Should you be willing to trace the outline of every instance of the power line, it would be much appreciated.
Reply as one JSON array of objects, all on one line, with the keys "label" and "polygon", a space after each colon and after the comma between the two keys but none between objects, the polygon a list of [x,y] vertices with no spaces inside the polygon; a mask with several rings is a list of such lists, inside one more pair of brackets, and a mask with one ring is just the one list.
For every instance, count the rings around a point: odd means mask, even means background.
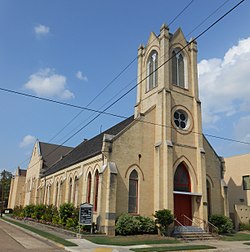
[{"label": "power line", "polygon": [[[106,113],[107,110],[114,105],[141,83],[147,78],[168,62],[174,57],[172,56],[167,60],[163,63],[151,73],[138,83],[121,96],[115,101],[107,107],[102,111],[98,111],[98,113],[96,116],[83,126],[77,131],[63,142],[62,144],[57,146],[54,150],[47,154],[46,157],[50,155],[68,141],[90,124],[101,115]],[[225,17],[241,4],[246,0],[241,0],[239,3],[234,6],[228,11],[218,19],[214,22],[207,28],[189,42],[188,41],[187,45],[180,49],[179,52],[183,51],[187,46],[194,42],[214,26]],[[248,142],[241,141],[224,137],[215,136],[210,134],[204,134],[206,136],[212,137],[229,141],[250,145],[250,143]],[[162,125],[150,122],[143,121],[143,123],[148,123],[153,125],[157,125],[163,127],[171,127],[172,129],[172,126]],[[202,133],[195,132],[191,131],[192,133],[197,134],[202,134]]]},{"label": "power line", "polygon": [[[201,26],[204,23],[228,2],[230,0],[226,0],[218,7],[208,16],[198,25],[190,32],[189,32],[187,36],[188,36]],[[125,89],[131,85],[137,79],[133,79],[132,81],[121,90],[97,110],[99,110],[104,106],[108,104],[111,101]],[[81,123],[73,129],[68,133],[65,135],[67,136],[69,135],[76,130],[85,122],[92,117],[95,113],[93,113],[93,114],[89,116]],[[192,0],[188,5],[184,7],[184,9],[169,23],[172,24],[176,19],[176,18],[180,16],[180,14],[182,14],[184,10],[186,10],[194,0]],[[157,38],[157,36],[155,39],[150,42],[147,46],[148,46],[154,42]],[[63,140],[65,136],[59,140],[59,142]],[[166,55],[164,53],[164,55],[160,57],[162,58]],[[145,73],[146,71],[142,72]],[[180,42],[184,40],[179,41]],[[138,58],[137,56],[136,58]]]},{"label": "power line", "polygon": [[[86,106],[88,108],[99,96],[115,82],[130,66],[137,60],[138,56],[136,56],[121,72],[115,77],[99,92]],[[65,124],[65,126],[60,129],[49,141],[50,142],[54,139],[66,128],[77,118],[82,114],[83,110],[82,110],[72,118],[69,122]],[[169,26],[174,23],[183,12],[195,1],[193,0],[192,0],[173,18],[174,19],[170,21]],[[155,41],[156,37],[152,42],[151,40],[151,44]],[[77,125],[77,127],[72,130],[74,130],[79,127]],[[89,119],[89,117],[85,120],[85,121]],[[103,106],[104,106],[107,104],[105,103]]]}]

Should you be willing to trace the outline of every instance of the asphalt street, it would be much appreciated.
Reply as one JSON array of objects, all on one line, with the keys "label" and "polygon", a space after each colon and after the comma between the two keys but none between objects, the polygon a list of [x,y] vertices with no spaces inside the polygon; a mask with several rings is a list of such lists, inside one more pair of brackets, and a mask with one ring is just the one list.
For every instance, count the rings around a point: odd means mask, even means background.
[{"label": "asphalt street", "polygon": [[64,248],[60,248],[55,244],[48,241],[37,236],[32,235],[16,227],[5,222],[0,220],[0,252],[33,252],[59,252],[64,251]]}]

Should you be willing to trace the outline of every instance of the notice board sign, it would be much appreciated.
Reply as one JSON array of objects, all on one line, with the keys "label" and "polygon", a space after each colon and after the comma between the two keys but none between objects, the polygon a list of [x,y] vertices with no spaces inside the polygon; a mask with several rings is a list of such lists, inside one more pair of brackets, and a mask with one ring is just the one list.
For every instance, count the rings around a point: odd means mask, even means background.
[{"label": "notice board sign", "polygon": [[83,225],[92,225],[93,211],[93,205],[88,203],[85,203],[80,205],[79,214],[79,223]]}]

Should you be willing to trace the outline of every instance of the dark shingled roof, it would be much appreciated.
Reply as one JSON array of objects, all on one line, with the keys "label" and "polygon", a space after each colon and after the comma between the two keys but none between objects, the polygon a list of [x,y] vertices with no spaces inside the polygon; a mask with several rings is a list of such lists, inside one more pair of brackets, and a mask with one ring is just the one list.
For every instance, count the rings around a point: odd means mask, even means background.
[{"label": "dark shingled roof", "polygon": [[43,142],[39,142],[40,153],[43,159],[43,167],[44,171],[46,170],[57,162],[64,156],[66,156],[69,152],[73,150],[73,148],[72,147],[62,146],[54,144],[45,143]]},{"label": "dark shingled roof", "polygon": [[132,116],[114,126],[89,140],[85,140],[74,149],[71,152],[58,162],[56,163],[50,168],[45,172],[44,176],[46,176],[54,173],[72,165],[80,162],[101,153],[103,138],[104,134],[107,134],[116,135],[129,125],[133,120],[135,116]]}]

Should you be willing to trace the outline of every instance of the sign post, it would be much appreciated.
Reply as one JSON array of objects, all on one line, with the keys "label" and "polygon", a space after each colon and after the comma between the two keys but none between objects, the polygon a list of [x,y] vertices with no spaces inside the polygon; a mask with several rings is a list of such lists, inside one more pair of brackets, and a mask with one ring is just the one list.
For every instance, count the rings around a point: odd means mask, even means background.
[{"label": "sign post", "polygon": [[91,235],[93,231],[92,229],[93,215],[93,205],[88,203],[84,203],[80,205],[79,214],[79,236],[80,234],[80,225],[90,225],[91,227]]}]

